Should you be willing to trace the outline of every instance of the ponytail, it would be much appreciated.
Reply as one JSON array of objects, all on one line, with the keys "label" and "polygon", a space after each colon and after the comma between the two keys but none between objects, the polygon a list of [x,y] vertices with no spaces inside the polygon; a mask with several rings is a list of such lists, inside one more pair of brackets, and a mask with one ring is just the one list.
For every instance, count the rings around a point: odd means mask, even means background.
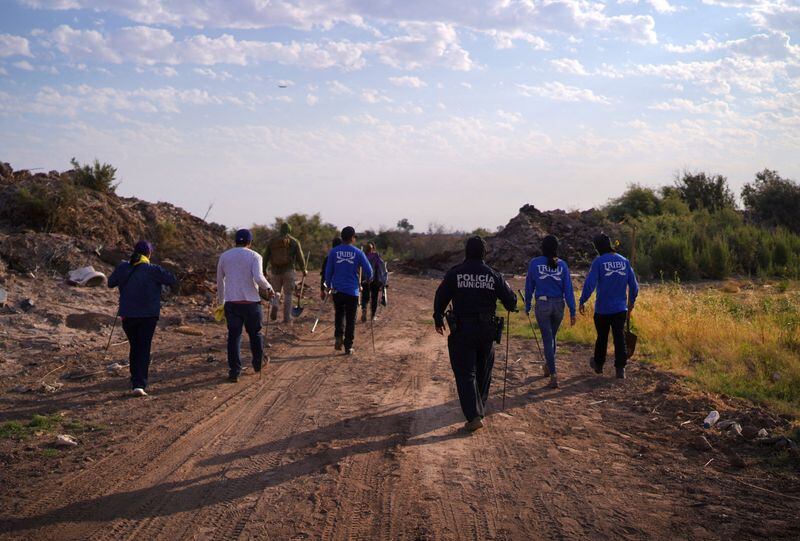
[{"label": "ponytail", "polygon": [[558,239],[552,235],[548,235],[542,239],[542,253],[547,259],[548,267],[552,270],[557,270],[559,261],[557,256],[558,250]]}]

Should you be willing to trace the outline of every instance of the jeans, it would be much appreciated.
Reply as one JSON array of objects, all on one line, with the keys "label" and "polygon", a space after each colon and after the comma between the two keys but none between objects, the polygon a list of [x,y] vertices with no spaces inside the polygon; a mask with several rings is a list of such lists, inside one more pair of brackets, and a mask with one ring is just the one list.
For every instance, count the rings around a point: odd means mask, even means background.
[{"label": "jeans", "polygon": [[485,417],[485,405],[488,400],[495,352],[495,326],[484,323],[460,323],[458,330],[448,336],[448,348],[451,365],[455,378],[460,405],[467,421],[471,421],[477,417]]},{"label": "jeans", "polygon": [[594,314],[594,321],[597,332],[597,340],[595,346],[594,361],[599,368],[605,364],[609,330],[611,330],[613,338],[615,354],[615,368],[624,368],[627,363],[627,352],[625,338],[625,325],[627,317],[627,311],[623,311],[615,314]]},{"label": "jeans", "polygon": [[374,281],[372,282],[366,282],[362,284],[362,292],[361,304],[362,310],[366,310],[367,305],[370,304],[371,314],[373,317],[377,310],[380,292],[383,286],[380,282]]},{"label": "jeans", "polygon": [[563,299],[548,298],[547,300],[536,300],[535,309],[535,317],[541,333],[546,364],[551,374],[556,375],[556,367],[555,360],[557,343],[556,339],[557,333],[564,317],[565,303]]},{"label": "jeans", "polygon": [[260,303],[236,303],[226,302],[224,306],[228,329],[227,350],[229,369],[229,376],[239,376],[242,366],[240,356],[241,339],[243,327],[248,334],[252,356],[252,366],[257,371],[261,369],[264,353],[261,331],[262,325],[262,309]]},{"label": "jeans", "polygon": [[129,361],[131,377],[131,389],[139,388],[145,389],[147,385],[152,341],[159,317],[124,317],[122,321],[122,326],[130,344]]},{"label": "jeans", "polygon": [[343,338],[343,342],[346,350],[351,349],[354,341],[355,331],[355,325],[358,307],[358,297],[339,292],[333,293],[333,299],[335,311],[335,327],[334,334],[335,338]]},{"label": "jeans", "polygon": [[[288,323],[291,319],[292,301],[295,285],[295,273],[293,269],[280,274],[272,274],[270,278],[271,283],[276,293],[280,293],[283,304],[283,322]],[[271,302],[273,307],[277,308],[279,300],[276,294]]]}]

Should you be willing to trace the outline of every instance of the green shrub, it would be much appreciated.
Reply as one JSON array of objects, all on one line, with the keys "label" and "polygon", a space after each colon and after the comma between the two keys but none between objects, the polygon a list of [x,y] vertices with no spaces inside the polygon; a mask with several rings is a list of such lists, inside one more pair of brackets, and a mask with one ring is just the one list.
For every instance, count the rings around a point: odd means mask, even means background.
[{"label": "green shrub", "polygon": [[731,275],[733,267],[733,262],[731,252],[725,239],[718,237],[705,246],[698,261],[701,273],[707,278],[718,279],[723,279],[727,278]]},{"label": "green shrub", "polygon": [[67,182],[61,182],[54,189],[45,185],[36,183],[15,188],[9,196],[10,204],[4,211],[4,218],[16,225],[22,225],[38,230],[50,231],[57,228],[64,219],[64,211],[73,205],[76,200],[75,188]]},{"label": "green shrub", "polygon": [[114,193],[118,185],[115,180],[117,169],[106,163],[101,164],[96,158],[92,165],[87,164],[81,165],[75,158],[71,158],[71,163],[73,167],[74,174],[73,178],[76,185],[101,192],[110,193]]},{"label": "green shrub", "polygon": [[694,260],[691,246],[687,240],[677,237],[667,237],[658,241],[652,249],[650,256],[652,260],[651,266],[652,270],[662,275],[667,279],[677,276],[683,279],[692,279],[697,277],[697,267]]}]

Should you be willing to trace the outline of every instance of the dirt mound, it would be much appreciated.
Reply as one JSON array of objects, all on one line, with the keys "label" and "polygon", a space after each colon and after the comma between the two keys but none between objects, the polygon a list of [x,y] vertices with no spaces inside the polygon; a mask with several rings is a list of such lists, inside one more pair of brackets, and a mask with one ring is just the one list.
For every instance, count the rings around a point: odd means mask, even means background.
[{"label": "dirt mound", "polygon": [[184,279],[183,292],[197,292],[210,288],[206,281],[210,268],[212,276],[218,254],[228,246],[225,226],[208,223],[169,203],[150,203],[134,198],[122,198],[112,192],[99,191],[80,186],[75,182],[74,171],[30,174],[27,170],[15,171],[5,162],[0,168],[0,257],[10,269],[22,272],[53,271],[63,274],[79,266],[92,265],[107,271],[128,255],[131,245],[141,238],[151,240],[156,246],[155,260],[176,272]]},{"label": "dirt mound", "polygon": [[[505,273],[512,274],[525,274],[530,259],[541,254],[540,246],[542,238],[550,233],[557,236],[560,242],[559,252],[561,257],[567,261],[573,269],[587,268],[595,253],[591,240],[597,233],[604,232],[614,239],[624,234],[620,226],[607,220],[602,212],[595,209],[568,212],[561,210],[541,211],[528,203],[520,209],[519,214],[515,217],[497,234],[486,238],[489,249],[486,260],[489,264]],[[445,271],[463,259],[463,250],[456,250],[412,263],[418,270]]]}]

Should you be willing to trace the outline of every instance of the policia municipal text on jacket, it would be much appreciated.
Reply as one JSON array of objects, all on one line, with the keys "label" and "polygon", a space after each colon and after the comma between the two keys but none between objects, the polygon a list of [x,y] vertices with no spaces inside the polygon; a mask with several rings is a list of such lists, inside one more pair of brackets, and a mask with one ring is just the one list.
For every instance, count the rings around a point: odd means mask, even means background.
[{"label": "policia municipal text on jacket", "polygon": [[[465,427],[472,432],[482,427],[485,414],[485,405],[488,399],[494,358],[494,345],[502,330],[502,319],[494,316],[498,298],[508,311],[516,310],[516,296],[501,274],[484,263],[486,245],[481,237],[476,236],[469,239],[466,244],[466,258],[463,263],[452,268],[448,271],[436,292],[434,304],[434,319],[437,332],[443,335],[446,316],[450,330],[448,346],[451,364],[455,377],[460,404],[467,421]],[[452,300],[452,310],[444,313]]]}]

